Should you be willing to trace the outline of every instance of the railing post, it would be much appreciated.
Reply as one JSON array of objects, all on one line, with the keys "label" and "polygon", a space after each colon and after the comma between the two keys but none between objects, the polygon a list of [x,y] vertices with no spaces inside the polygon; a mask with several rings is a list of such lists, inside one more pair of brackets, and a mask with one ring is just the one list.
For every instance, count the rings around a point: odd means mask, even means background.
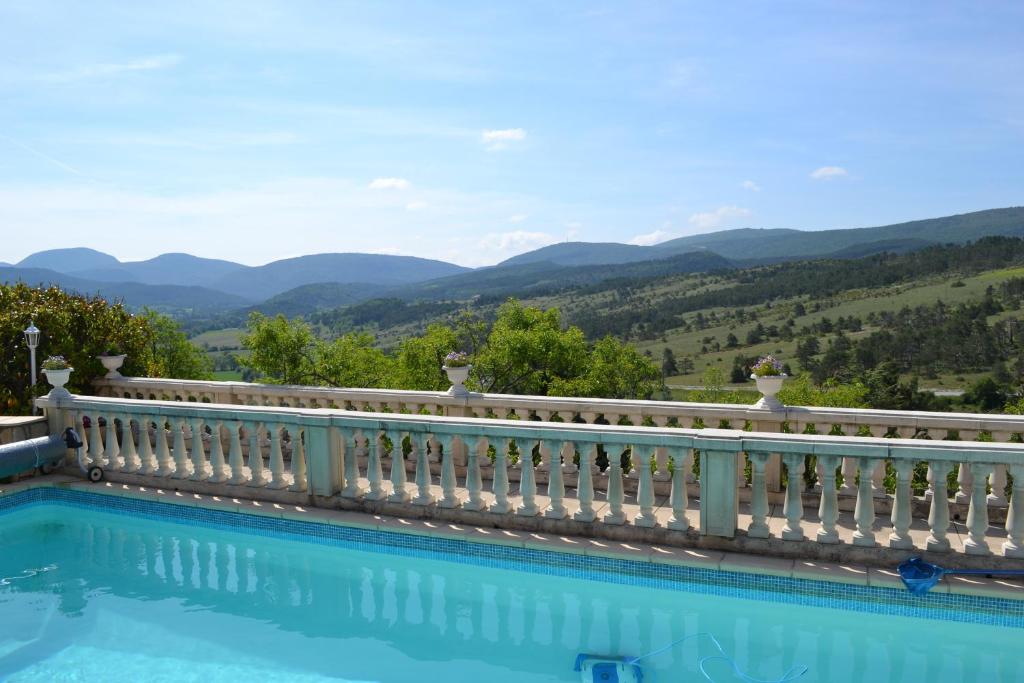
[{"label": "railing post", "polygon": [[262,451],[262,447],[260,441],[260,431],[261,423],[253,421],[245,423],[249,446],[248,461],[250,472],[250,476],[247,485],[251,487],[262,487],[266,485],[266,480],[264,474],[264,467]]},{"label": "railing post", "polygon": [[651,449],[634,446],[634,452],[642,452],[645,456],[641,461],[639,475],[639,481],[637,498],[639,507],[639,513],[634,519],[634,525],[641,527],[653,527],[656,523],[656,517],[654,511],[655,498],[653,488],[653,479],[651,471],[650,462],[652,454]]},{"label": "railing post", "polygon": [[891,514],[892,531],[889,536],[889,547],[897,549],[908,549],[913,548],[913,541],[909,534],[909,530],[911,522],[911,477],[914,465],[914,461],[905,457],[893,459],[893,465],[897,476],[894,499]]},{"label": "railing post", "polygon": [[390,456],[391,462],[391,473],[390,478],[392,486],[392,492],[388,497],[388,501],[404,503],[410,501],[411,495],[406,489],[407,479],[402,432],[396,431],[388,431],[388,437],[392,445]]},{"label": "railing post", "polygon": [[874,458],[860,458],[858,490],[854,514],[857,527],[853,534],[853,544],[858,546],[871,547],[876,545],[875,535],[872,527],[875,519],[872,474],[883,460]]},{"label": "railing post", "polygon": [[307,462],[308,477],[311,483],[310,492],[315,495],[326,497],[335,495],[341,489],[340,464],[340,436],[336,427],[314,426],[305,428],[305,455]]},{"label": "railing post", "polygon": [[565,491],[561,463],[562,452],[565,448],[567,442],[560,440],[553,440],[544,443],[548,452],[549,461],[548,476],[548,486],[549,506],[544,512],[545,518],[562,519],[568,514],[564,504]]},{"label": "railing post", "polygon": [[738,516],[738,500],[736,482],[736,450],[709,450],[701,447],[700,452],[700,534],[731,538],[735,536]]},{"label": "railing post", "polygon": [[783,459],[787,468],[787,481],[783,511],[786,518],[786,522],[780,535],[783,540],[801,541],[805,540],[805,535],[801,525],[801,521],[803,516],[802,491],[804,487],[803,476],[806,455],[795,453],[785,453]]},{"label": "railing post", "polygon": [[685,466],[691,454],[690,448],[671,447],[669,451],[672,461],[671,472],[671,485],[670,502],[672,514],[667,523],[667,527],[674,530],[685,531],[689,529],[690,524],[686,514],[688,504],[687,485],[687,472]]},{"label": "railing post", "polygon": [[836,455],[818,455],[818,463],[821,468],[821,495],[819,507],[819,517],[822,523],[816,534],[816,539],[819,543],[832,544],[839,542],[839,536],[835,526],[839,516],[838,503],[838,494],[836,486],[836,470],[840,465],[841,458]]},{"label": "railing post", "polygon": [[535,441],[531,439],[516,438],[515,442],[519,453],[519,466],[521,470],[520,488],[521,502],[515,513],[524,516],[536,516],[539,511],[535,500],[536,492],[536,485],[534,473],[534,465],[532,451]]},{"label": "railing post", "polygon": [[342,451],[344,478],[344,486],[341,492],[342,497],[357,499],[363,497],[364,491],[359,482],[358,453],[357,436],[355,432],[350,430],[343,430],[341,439],[343,446]]},{"label": "railing post", "polygon": [[367,475],[369,486],[364,498],[371,501],[383,500],[387,495],[383,487],[383,474],[382,461],[383,441],[381,432],[375,429],[371,429],[365,434],[367,451]]},{"label": "railing post", "polygon": [[192,472],[191,479],[195,481],[200,481],[207,478],[206,456],[202,438],[204,421],[201,417],[194,417],[189,422],[191,434],[191,452]]},{"label": "railing post", "polygon": [[460,501],[456,492],[456,479],[454,465],[456,454],[453,446],[454,436],[445,434],[438,437],[442,446],[441,481],[442,497],[438,504],[441,508],[455,508],[460,506]]},{"label": "railing post", "polygon": [[1024,464],[1010,465],[1010,473],[1013,478],[1013,482],[1005,526],[1007,533],[1007,540],[1001,545],[1004,556],[1014,558],[1024,558]]},{"label": "railing post", "polygon": [[495,441],[495,458],[492,482],[492,490],[496,499],[487,510],[495,514],[507,514],[512,509],[508,497],[509,490],[508,467],[508,455],[509,441],[505,439]]},{"label": "railing post", "polygon": [[466,452],[466,486],[468,494],[468,499],[463,505],[463,509],[471,511],[483,510],[485,506],[482,494],[483,487],[479,463],[481,457],[479,453],[481,446],[486,446],[487,442],[486,437],[464,437],[463,441]]},{"label": "railing post", "polygon": [[431,479],[430,464],[427,451],[431,438],[429,434],[420,433],[409,435],[416,457],[416,473],[417,495],[412,501],[414,505],[426,506],[434,503],[435,499],[431,490]]},{"label": "railing post", "polygon": [[577,498],[580,508],[574,513],[573,518],[578,521],[590,522],[595,519],[596,514],[593,508],[594,495],[593,486],[593,463],[597,448],[596,443],[582,443],[579,450],[580,456],[577,490]]},{"label": "railing post", "polygon": [[747,455],[750,460],[752,469],[751,486],[751,521],[747,530],[748,537],[755,538],[768,538],[770,534],[767,518],[769,507],[767,499],[766,468],[773,454],[765,452],[748,452]]},{"label": "railing post", "polygon": [[947,552],[951,548],[947,535],[950,521],[947,478],[952,468],[952,463],[945,461],[932,461],[929,465],[929,471],[932,477],[932,496],[928,519],[930,534],[926,541],[926,549],[931,552]]},{"label": "railing post", "polygon": [[185,479],[190,477],[188,456],[184,442],[184,430],[186,423],[183,418],[177,418],[170,420],[174,430],[173,435],[173,455],[175,467],[172,477],[176,479]]},{"label": "railing post", "polygon": [[288,490],[295,492],[305,492],[308,488],[308,473],[305,443],[307,428],[301,428],[294,426],[290,431],[292,450],[290,464],[290,473],[292,477],[292,482]]},{"label": "railing post", "polygon": [[985,535],[988,525],[987,496],[987,480],[992,471],[992,465],[980,463],[971,463],[970,470],[973,477],[973,481],[967,521],[968,537],[964,542],[965,551],[969,554],[976,555],[991,555],[991,550],[986,542]]}]

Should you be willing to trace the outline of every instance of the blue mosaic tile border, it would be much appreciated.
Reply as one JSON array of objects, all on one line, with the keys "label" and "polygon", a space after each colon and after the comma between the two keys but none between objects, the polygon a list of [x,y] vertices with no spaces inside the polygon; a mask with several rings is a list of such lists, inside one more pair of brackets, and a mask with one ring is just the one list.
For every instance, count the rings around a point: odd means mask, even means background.
[{"label": "blue mosaic tile border", "polygon": [[1024,601],[943,593],[915,596],[904,590],[660,564],[648,562],[588,556],[403,533],[285,519],[151,501],[101,493],[45,486],[0,496],[0,515],[18,508],[55,504],[151,519],[378,553],[436,560],[545,575],[781,603],[938,620],[1024,628]]}]

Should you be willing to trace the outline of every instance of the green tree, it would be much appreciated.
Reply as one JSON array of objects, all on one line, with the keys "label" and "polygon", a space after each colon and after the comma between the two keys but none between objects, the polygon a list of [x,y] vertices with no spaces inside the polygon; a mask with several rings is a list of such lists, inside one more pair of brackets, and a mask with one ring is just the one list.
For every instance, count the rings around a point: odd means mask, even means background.
[{"label": "green tree", "polygon": [[673,376],[679,374],[679,368],[674,353],[671,348],[665,347],[663,350],[663,355],[661,369],[663,377]]},{"label": "green tree", "polygon": [[558,309],[543,310],[525,306],[514,300],[510,300],[501,306],[484,346],[475,353],[471,377],[476,387],[486,392],[547,395],[555,379],[579,378],[585,374],[590,353],[582,331],[574,326],[563,330]]},{"label": "green tree", "polygon": [[5,351],[0,358],[0,414],[26,414],[30,412],[33,398],[46,393],[49,387],[41,375],[33,392],[31,385],[29,354],[22,332],[32,320],[42,332],[36,358],[39,366],[47,356],[64,356],[74,369],[67,387],[73,393],[92,394],[92,380],[106,372],[96,356],[113,347],[128,355],[122,371],[125,375],[166,377],[170,376],[188,379],[206,377],[203,368],[193,363],[166,359],[167,354],[190,358],[189,352],[204,360],[200,351],[189,344],[174,322],[167,318],[153,314],[134,315],[120,303],[112,303],[98,296],[87,297],[68,293],[57,287],[31,287],[21,283],[12,285],[0,285],[0,347]]},{"label": "green tree", "polygon": [[407,338],[400,344],[397,357],[396,384],[399,388],[411,390],[438,391],[447,389],[449,382],[442,368],[445,356],[452,351],[461,350],[457,348],[457,337],[454,330],[444,325],[434,324],[429,326],[424,336]]},{"label": "green tree", "polygon": [[167,377],[183,379],[210,379],[213,366],[212,362],[202,350],[190,342],[173,319],[146,308],[143,312],[143,318],[152,332],[148,341],[147,374],[153,377]]}]

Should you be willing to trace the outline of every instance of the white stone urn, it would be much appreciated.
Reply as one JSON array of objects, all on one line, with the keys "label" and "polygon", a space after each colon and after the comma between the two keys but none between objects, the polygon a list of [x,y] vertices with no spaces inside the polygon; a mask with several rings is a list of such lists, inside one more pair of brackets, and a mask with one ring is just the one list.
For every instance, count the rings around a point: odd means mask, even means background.
[{"label": "white stone urn", "polygon": [[472,365],[454,367],[442,366],[452,384],[448,392],[450,395],[461,398],[468,397],[470,393],[464,385],[468,378]]},{"label": "white stone urn", "polygon": [[119,353],[116,355],[98,355],[96,356],[106,370],[105,378],[111,380],[121,379],[120,369],[125,363],[125,358],[128,357],[126,353]]},{"label": "white stone urn", "polygon": [[65,369],[51,370],[45,369],[41,371],[46,375],[47,380],[53,387],[47,396],[50,398],[63,398],[70,397],[70,392],[64,388],[65,384],[69,381],[73,368],[63,368]]},{"label": "white stone urn", "polygon": [[107,371],[105,378],[110,379],[117,379],[123,377],[119,371],[125,360],[127,354],[119,354],[117,355],[101,355],[97,357]]},{"label": "white stone urn", "polygon": [[788,376],[784,374],[780,375],[759,376],[751,374],[751,379],[755,380],[758,391],[762,394],[762,398],[754,405],[754,408],[768,410],[783,410],[784,406],[776,397]]}]

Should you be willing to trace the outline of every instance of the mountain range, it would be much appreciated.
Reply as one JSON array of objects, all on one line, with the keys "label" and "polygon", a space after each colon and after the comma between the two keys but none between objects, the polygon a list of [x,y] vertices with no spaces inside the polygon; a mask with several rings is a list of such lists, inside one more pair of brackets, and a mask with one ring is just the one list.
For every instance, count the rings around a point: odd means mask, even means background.
[{"label": "mountain range", "polygon": [[0,262],[0,281],[22,281],[32,284],[54,284],[70,290],[122,300],[131,307],[149,306],[175,314],[200,315],[236,310],[299,315],[385,296],[406,299],[463,299],[478,296],[505,296],[593,284],[604,280],[689,272],[701,272],[790,260],[829,258],[850,259],[885,252],[904,253],[937,244],[970,242],[989,235],[1024,236],[1024,207],[1011,207],[869,228],[812,231],[745,228],[684,237],[649,246],[614,243],[567,242],[551,245],[507,259],[495,266],[473,269],[441,261],[405,256],[356,253],[326,253],[282,259],[258,267],[174,252],[143,261],[123,262],[110,255],[85,247],[41,251],[11,265]]}]

